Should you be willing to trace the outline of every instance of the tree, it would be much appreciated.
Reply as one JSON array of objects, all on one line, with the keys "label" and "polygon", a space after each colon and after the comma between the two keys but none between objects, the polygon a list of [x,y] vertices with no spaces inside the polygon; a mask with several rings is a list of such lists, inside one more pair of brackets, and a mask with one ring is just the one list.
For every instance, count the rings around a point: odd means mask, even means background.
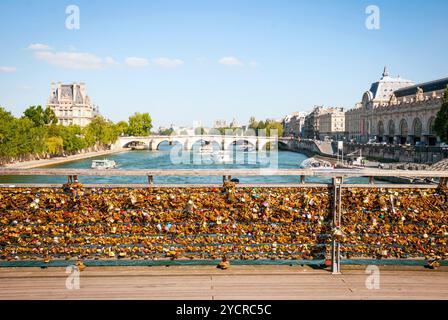
[{"label": "tree", "polygon": [[115,128],[117,136],[124,135],[128,130],[129,126],[127,122],[125,121],[119,121],[116,125],[115,123]]},{"label": "tree", "polygon": [[266,134],[269,136],[271,136],[271,130],[277,130],[277,136],[280,137],[283,135],[283,129],[284,131],[283,124],[279,122],[268,121],[266,125]]},{"label": "tree", "polygon": [[85,148],[94,144],[94,138],[88,139],[81,133],[83,133],[81,127],[77,125],[72,125],[68,126],[59,126],[60,132],[60,136],[62,137],[64,150],[71,153],[79,151]]},{"label": "tree", "polygon": [[196,127],[194,133],[195,131],[195,135],[201,135],[205,134],[205,129],[202,127]]},{"label": "tree", "polygon": [[14,129],[16,120],[13,115],[9,112],[7,112],[4,108],[0,107],[0,157],[4,158],[8,158],[16,156],[15,151],[16,147],[13,142],[14,137],[15,133]]},{"label": "tree", "polygon": [[48,154],[55,155],[60,154],[63,149],[63,139],[60,137],[50,137],[45,139],[45,146],[46,152],[50,153]]},{"label": "tree", "polygon": [[167,129],[159,130],[158,134],[161,135],[169,136],[169,135],[173,134],[174,130],[173,128],[169,128]]},{"label": "tree", "polygon": [[24,117],[25,117],[33,121],[35,127],[36,126],[40,126],[57,123],[57,119],[53,110],[49,107],[48,106],[45,110],[39,105],[37,106],[31,106],[27,108],[24,112]]},{"label": "tree", "polygon": [[443,142],[448,143],[448,85],[447,87],[444,94],[441,107],[437,114],[436,118],[434,122],[434,130]]},{"label": "tree", "polygon": [[249,122],[249,127],[250,129],[254,129],[254,130],[258,129],[258,122],[254,116],[251,116]]},{"label": "tree", "polygon": [[103,145],[107,145],[115,142],[118,136],[117,131],[114,125],[109,121],[100,116],[95,116],[92,120],[83,130],[83,133],[88,141],[88,145],[90,146],[96,143],[99,143]]},{"label": "tree", "polygon": [[152,127],[152,120],[149,114],[150,113],[143,113],[143,114],[136,112],[135,114],[129,117],[129,122],[128,120],[129,126],[127,132],[128,135],[133,136],[148,136]]}]

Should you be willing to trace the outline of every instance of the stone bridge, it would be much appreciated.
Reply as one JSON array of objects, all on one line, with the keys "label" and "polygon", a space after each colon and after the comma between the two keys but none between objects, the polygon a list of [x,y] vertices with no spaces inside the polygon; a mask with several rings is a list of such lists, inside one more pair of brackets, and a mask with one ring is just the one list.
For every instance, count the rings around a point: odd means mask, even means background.
[{"label": "stone bridge", "polygon": [[194,144],[204,142],[219,146],[220,150],[229,150],[235,142],[244,142],[258,150],[263,150],[268,143],[274,143],[276,148],[278,140],[277,137],[254,136],[221,135],[171,135],[167,136],[155,135],[149,136],[123,136],[118,138],[114,146],[116,148],[128,148],[136,144],[143,145],[146,149],[153,150],[157,150],[162,142],[167,142],[171,145],[175,143],[181,144],[185,150],[191,150]]}]

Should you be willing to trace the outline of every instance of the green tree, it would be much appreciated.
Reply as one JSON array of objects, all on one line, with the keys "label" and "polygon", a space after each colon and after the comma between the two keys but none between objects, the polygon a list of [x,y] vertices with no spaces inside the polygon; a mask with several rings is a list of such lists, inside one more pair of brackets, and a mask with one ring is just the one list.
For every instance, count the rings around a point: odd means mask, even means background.
[{"label": "green tree", "polygon": [[149,114],[150,113],[144,113],[142,114],[137,112],[133,115],[129,117],[129,122],[128,120],[129,126],[127,132],[128,135],[133,136],[148,136],[152,127],[152,120]]},{"label": "green tree", "polygon": [[84,136],[81,127],[77,125],[71,125],[69,126],[59,126],[60,134],[63,140],[63,147],[66,152],[73,153],[79,151],[89,146],[93,145],[95,139],[88,141]]},{"label": "green tree", "polygon": [[173,134],[174,130],[173,128],[169,128],[167,129],[159,130],[158,134],[160,135],[164,135],[168,136],[172,134]]},{"label": "green tree", "polygon": [[63,139],[60,137],[49,137],[45,139],[45,151],[52,155],[56,155],[60,154],[63,149],[64,144],[63,143]]},{"label": "green tree", "polygon": [[205,134],[205,129],[202,127],[197,127],[196,129],[195,127],[194,133],[195,131],[195,135],[201,135]]},{"label": "green tree", "polygon": [[255,117],[253,116],[251,116],[249,122],[249,126],[247,126],[251,129],[256,130],[258,129],[258,124],[259,124]]},{"label": "green tree", "polygon": [[57,123],[57,119],[53,110],[49,107],[48,106],[45,110],[39,105],[37,106],[31,106],[27,108],[24,112],[24,117],[28,118],[33,121],[34,125],[36,126],[40,126]]},{"label": "green tree", "polygon": [[266,133],[269,137],[271,134],[271,130],[277,130],[277,136],[280,137],[283,135],[283,131],[284,129],[282,123],[278,122],[270,121],[266,123]]},{"label": "green tree", "polygon": [[434,130],[443,142],[448,143],[448,85],[447,87],[444,94],[441,107],[437,114],[436,118],[434,122]]},{"label": "green tree", "polygon": [[5,158],[10,158],[16,156],[16,147],[13,143],[15,136],[15,131],[14,133],[16,119],[12,114],[4,109],[5,108],[0,107],[0,157]]},{"label": "green tree", "polygon": [[99,143],[103,145],[107,145],[115,142],[118,136],[116,129],[112,122],[109,121],[100,116],[97,116],[92,119],[92,121],[84,128],[82,133],[85,135],[88,145],[90,146],[96,143]]},{"label": "green tree", "polygon": [[115,123],[115,128],[117,136],[124,135],[128,130],[129,125],[128,124],[126,121],[119,121],[116,125]]}]

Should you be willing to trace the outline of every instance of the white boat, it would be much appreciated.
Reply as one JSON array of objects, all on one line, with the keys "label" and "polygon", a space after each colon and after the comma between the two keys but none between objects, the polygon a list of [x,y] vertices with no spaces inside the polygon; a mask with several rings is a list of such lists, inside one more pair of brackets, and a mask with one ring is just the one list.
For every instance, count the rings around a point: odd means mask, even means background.
[{"label": "white boat", "polygon": [[106,159],[102,160],[93,160],[92,163],[91,168],[94,169],[106,169],[115,168],[116,166],[116,165],[115,161]]},{"label": "white boat", "polygon": [[301,169],[302,168],[319,169],[331,169],[332,167],[331,163],[327,161],[314,158],[309,158],[305,160],[300,164]]}]

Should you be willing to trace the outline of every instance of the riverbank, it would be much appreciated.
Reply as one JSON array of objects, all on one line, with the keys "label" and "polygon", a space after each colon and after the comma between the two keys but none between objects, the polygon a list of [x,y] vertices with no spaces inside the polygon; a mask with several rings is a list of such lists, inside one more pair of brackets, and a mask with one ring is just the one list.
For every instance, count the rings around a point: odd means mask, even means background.
[{"label": "riverbank", "polygon": [[65,163],[73,161],[102,156],[113,154],[124,151],[124,149],[115,149],[113,150],[108,150],[89,152],[63,157],[56,157],[48,159],[44,159],[25,161],[9,164],[2,166],[5,168],[13,168],[28,169],[42,167],[52,165]]}]

